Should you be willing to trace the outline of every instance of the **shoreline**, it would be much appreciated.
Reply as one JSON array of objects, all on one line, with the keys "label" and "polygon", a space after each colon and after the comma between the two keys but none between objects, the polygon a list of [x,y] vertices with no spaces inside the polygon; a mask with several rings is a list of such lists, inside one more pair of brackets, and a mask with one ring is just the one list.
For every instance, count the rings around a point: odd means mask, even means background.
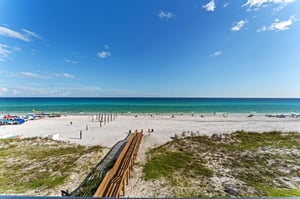
[{"label": "shoreline", "polygon": [[[197,112],[113,112],[115,111],[108,112],[104,111],[94,112],[62,112],[48,111],[50,112],[37,111],[38,113],[43,114],[59,114],[63,116],[65,115],[70,116],[88,116],[102,114],[112,114],[116,113],[118,115],[130,116],[133,115],[142,115],[140,116],[149,115],[160,115],[164,116],[173,115],[179,115],[184,116],[182,115],[188,116],[192,115],[199,116],[205,116],[222,115],[224,114],[238,116],[247,116],[251,114],[255,116],[277,115],[282,115],[289,116],[292,114],[298,115],[300,118],[300,112],[274,112],[257,112],[253,111],[245,112]],[[27,112],[0,112],[0,116],[3,116],[8,114],[10,115],[14,115],[23,116],[28,114],[32,114],[35,112],[31,111]]]}]

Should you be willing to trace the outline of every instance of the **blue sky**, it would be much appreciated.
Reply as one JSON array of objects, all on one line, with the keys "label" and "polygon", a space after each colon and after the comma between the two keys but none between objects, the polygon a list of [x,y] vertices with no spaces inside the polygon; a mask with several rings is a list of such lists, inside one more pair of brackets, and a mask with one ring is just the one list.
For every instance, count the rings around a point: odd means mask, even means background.
[{"label": "blue sky", "polygon": [[76,96],[97,97],[107,96],[174,97],[300,97],[300,0],[193,0],[189,1],[177,0],[133,0],[129,1],[103,0],[0,0],[0,97],[16,96],[29,97],[33,96],[44,97]]}]

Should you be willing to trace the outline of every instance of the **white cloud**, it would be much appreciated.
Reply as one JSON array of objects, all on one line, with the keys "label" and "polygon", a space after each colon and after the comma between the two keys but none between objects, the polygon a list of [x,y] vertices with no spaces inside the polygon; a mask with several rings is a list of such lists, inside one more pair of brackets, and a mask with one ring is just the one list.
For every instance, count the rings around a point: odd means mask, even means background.
[{"label": "white cloud", "polygon": [[21,72],[21,74],[22,76],[31,78],[44,79],[42,75],[36,73],[28,72]]},{"label": "white cloud", "polygon": [[208,11],[214,11],[216,7],[215,2],[216,1],[212,0],[211,1],[204,5],[202,7]]},{"label": "white cloud", "polygon": [[39,53],[39,51],[34,49],[31,49],[31,54],[35,55]]},{"label": "white cloud", "polygon": [[234,23],[232,28],[230,29],[234,32],[239,31],[246,25],[247,21],[245,20],[241,20],[239,21]]},{"label": "white cloud", "polygon": [[10,53],[11,55],[11,51],[10,51],[8,46],[4,44],[1,44],[0,42],[0,61],[2,61],[2,62],[7,60],[7,59],[9,55]]},{"label": "white cloud", "polygon": [[11,47],[5,44],[1,44],[0,42],[0,62],[8,61],[6,60],[9,59],[9,55],[14,51],[19,51],[22,49],[18,47]]},{"label": "white cloud", "polygon": [[21,48],[17,47],[16,47],[11,48],[15,51],[21,51]]},{"label": "white cloud", "polygon": [[283,21],[278,20],[280,19],[275,19],[275,22],[268,26],[265,26],[265,25],[258,29],[257,32],[272,31],[272,30],[279,31],[283,31],[288,30],[291,25],[292,25],[295,20],[293,16],[291,16],[290,19]]},{"label": "white cloud", "polygon": [[3,93],[7,92],[8,90],[8,88],[6,87],[0,86],[0,94]]},{"label": "white cloud", "polygon": [[297,1],[295,0],[247,0],[247,3],[243,4],[243,8],[245,6],[249,7],[249,9],[258,9],[264,7],[266,7],[271,4],[275,4],[280,6],[281,8],[285,6],[290,3]]},{"label": "white cloud", "polygon": [[17,39],[28,42],[32,40],[30,39],[33,37],[40,39],[42,39],[42,37],[38,35],[39,34],[33,32],[26,29],[22,29],[22,31],[25,33],[18,32],[3,26],[0,26],[0,35]]},{"label": "white cloud", "polygon": [[103,58],[107,58],[107,57],[111,56],[111,53],[107,51],[101,51],[103,52],[98,52],[97,54],[99,57],[103,59]]},{"label": "white cloud", "polygon": [[6,77],[15,77],[16,75],[16,74],[8,71],[0,70],[0,75],[2,75]]},{"label": "white cloud", "polygon": [[57,78],[74,78],[76,77],[72,74],[66,73],[54,73],[44,72],[38,73],[26,71],[17,73],[13,72],[0,70],[0,75],[2,75],[6,77],[21,78],[31,78],[36,79],[47,80]]},{"label": "white cloud", "polygon": [[175,15],[171,12],[165,11],[161,11],[158,16],[159,16],[160,19],[163,20],[167,21],[175,17]]},{"label": "white cloud", "polygon": [[[32,78],[46,80],[46,79],[61,78],[74,78],[75,76],[71,74],[65,73],[36,73],[30,72],[26,71],[28,72],[21,72],[21,77]],[[14,75],[17,76],[19,75]],[[20,75],[19,76],[20,78]]]},{"label": "white cloud", "polygon": [[69,78],[74,78],[74,75],[69,74],[65,73],[61,74],[64,76],[62,77]]},{"label": "white cloud", "polygon": [[28,36],[21,33],[17,32],[6,27],[0,26],[0,35],[1,35],[13,38],[19,39],[27,42],[31,40],[27,37]]},{"label": "white cloud", "polygon": [[64,58],[64,61],[67,63],[77,64],[79,62],[66,58]]},{"label": "white cloud", "polygon": [[13,89],[12,94],[14,96],[22,94],[22,92],[16,89]]},{"label": "white cloud", "polygon": [[215,57],[220,56],[223,54],[221,51],[216,51],[212,53],[211,56]]},{"label": "white cloud", "polygon": [[40,39],[44,39],[36,33],[33,32],[26,29],[22,29],[22,31],[26,33],[28,35],[32,37],[33,37]]},{"label": "white cloud", "polygon": [[[137,96],[141,95],[141,92],[133,90],[121,89],[105,89],[97,85],[89,86],[90,85],[67,84],[64,83],[63,85],[57,84],[51,85],[51,83],[46,85],[40,84],[34,84],[27,81],[21,84],[19,83],[14,84],[13,82],[8,85],[4,85],[0,86],[0,95],[7,97],[18,97],[16,96],[23,97],[62,97],[66,96],[79,97],[77,96],[92,97],[111,96],[120,97]],[[143,96],[147,96],[144,93]]]},{"label": "white cloud", "polygon": [[230,4],[231,3],[227,2],[222,6],[225,8],[227,8]]},{"label": "white cloud", "polygon": [[45,87],[37,85],[31,86],[33,85],[16,85],[13,89],[14,89],[18,92],[14,94],[13,92],[7,92],[6,95],[19,96],[30,96],[41,97],[45,96],[47,97],[51,96],[56,97],[77,96],[101,96],[102,89],[98,87],[88,87],[76,85],[64,86],[45,86]]}]

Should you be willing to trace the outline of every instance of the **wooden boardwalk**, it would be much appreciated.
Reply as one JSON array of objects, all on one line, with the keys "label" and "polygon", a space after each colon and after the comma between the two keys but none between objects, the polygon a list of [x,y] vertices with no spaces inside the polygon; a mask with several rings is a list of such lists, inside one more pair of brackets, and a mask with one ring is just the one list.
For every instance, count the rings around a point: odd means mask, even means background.
[{"label": "wooden boardwalk", "polygon": [[125,195],[125,187],[128,183],[128,179],[133,166],[134,161],[136,157],[138,150],[143,134],[143,132],[137,133],[139,132],[134,132],[136,133],[132,133],[123,149],[120,153],[113,167],[107,172],[105,176],[94,195],[94,197],[118,197],[122,194],[123,195]]},{"label": "wooden boardwalk", "polygon": [[112,166],[118,158],[123,149],[128,141],[130,137],[130,135],[125,138],[125,139],[120,141],[116,143],[113,147],[108,153],[101,161],[96,167],[96,169],[91,172],[85,179],[75,190],[70,193],[65,193],[67,194],[63,196],[85,197],[92,197],[97,189],[102,180],[108,171]]}]

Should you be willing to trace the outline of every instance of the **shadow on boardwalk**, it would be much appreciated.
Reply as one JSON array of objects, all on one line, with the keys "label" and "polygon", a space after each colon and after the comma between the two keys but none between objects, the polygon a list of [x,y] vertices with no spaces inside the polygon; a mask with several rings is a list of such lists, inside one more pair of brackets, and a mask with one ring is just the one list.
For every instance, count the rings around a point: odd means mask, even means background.
[{"label": "shadow on boardwalk", "polygon": [[130,136],[129,132],[127,136],[124,140],[117,142],[107,154],[88,175],[80,185],[73,191],[69,193],[65,191],[62,190],[62,196],[68,196],[93,197],[93,196],[101,182],[107,172],[114,164],[120,153],[123,149],[127,142]]}]

